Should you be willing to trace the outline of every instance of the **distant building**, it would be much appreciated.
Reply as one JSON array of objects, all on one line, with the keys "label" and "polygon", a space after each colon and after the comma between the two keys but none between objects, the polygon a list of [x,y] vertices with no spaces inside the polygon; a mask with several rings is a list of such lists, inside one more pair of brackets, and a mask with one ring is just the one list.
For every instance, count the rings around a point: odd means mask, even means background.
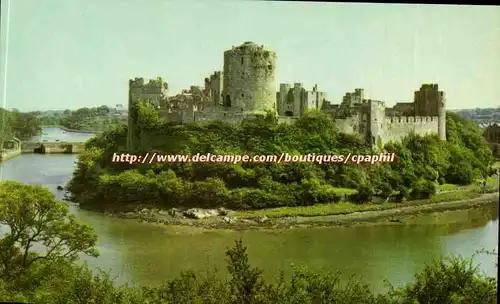
[{"label": "distant building", "polygon": [[500,123],[500,108],[478,108],[474,109],[462,109],[455,112],[463,117],[468,118],[472,120],[479,125],[488,125],[494,123]]},{"label": "distant building", "polygon": [[500,158],[500,124],[496,123],[494,123],[487,126],[482,125],[483,129],[483,135],[490,146],[492,150],[493,154],[496,158]]}]

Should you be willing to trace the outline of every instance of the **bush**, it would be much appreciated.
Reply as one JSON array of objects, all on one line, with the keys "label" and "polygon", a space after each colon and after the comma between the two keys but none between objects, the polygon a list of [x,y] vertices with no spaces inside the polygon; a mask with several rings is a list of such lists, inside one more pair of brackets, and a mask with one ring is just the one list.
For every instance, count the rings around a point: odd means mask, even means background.
[{"label": "bush", "polygon": [[437,189],[435,182],[427,180],[421,179],[412,184],[412,189],[410,195],[411,199],[427,199],[429,198],[436,193]]},{"label": "bush", "polygon": [[250,189],[236,189],[231,192],[228,199],[223,206],[230,209],[259,209],[272,207],[276,207],[286,205],[286,198],[275,194],[269,193],[259,189]]},{"label": "bush", "polygon": [[470,163],[471,162],[462,161],[458,163],[451,164],[446,174],[446,179],[449,183],[462,185],[466,185],[472,183],[474,179],[474,172],[473,168]]},{"label": "bush", "polygon": [[328,185],[322,185],[318,179],[313,179],[309,180],[303,180],[295,198],[297,203],[295,205],[306,206],[317,204],[332,203],[336,203],[340,201],[342,197],[336,193],[334,188]]},{"label": "bush", "polygon": [[472,260],[468,260],[455,257],[438,260],[433,263],[428,265],[419,273],[415,277],[415,282],[410,284],[398,291],[391,292],[392,296],[400,302],[405,303],[451,304],[460,303],[477,303],[492,304],[497,302],[496,281],[494,278],[488,278],[480,275],[478,269],[472,266]]},{"label": "bush", "polygon": [[396,196],[396,202],[401,203],[405,201],[409,196],[410,195],[410,191],[405,187],[400,187],[397,195]]},{"label": "bush", "polygon": [[370,185],[366,185],[364,184],[359,186],[357,190],[358,192],[355,194],[351,195],[351,200],[359,204],[362,204],[370,202],[375,194],[375,189]]},{"label": "bush", "polygon": [[182,201],[182,205],[188,207],[214,208],[226,205],[230,198],[229,190],[228,192],[223,181],[219,179],[215,178],[210,178],[204,181],[199,181],[187,184],[187,186],[183,190],[185,192],[181,199]]}]

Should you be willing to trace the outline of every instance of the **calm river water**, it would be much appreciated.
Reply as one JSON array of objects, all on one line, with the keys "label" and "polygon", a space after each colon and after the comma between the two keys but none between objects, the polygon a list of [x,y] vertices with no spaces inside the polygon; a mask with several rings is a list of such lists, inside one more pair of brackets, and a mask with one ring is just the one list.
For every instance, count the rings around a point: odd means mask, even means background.
[{"label": "calm river water", "polygon": [[[118,282],[130,281],[140,284],[157,284],[164,280],[177,276],[181,270],[193,270],[200,271],[215,266],[221,270],[221,276],[225,273],[225,249],[240,237],[248,247],[251,263],[265,270],[265,275],[276,275],[279,269],[284,269],[287,276],[291,273],[291,264],[305,265],[315,270],[342,270],[346,276],[357,274],[362,276],[375,292],[383,290],[383,278],[397,285],[411,281],[414,273],[440,254],[458,254],[469,257],[480,248],[493,249],[498,248],[498,204],[481,210],[449,212],[424,216],[418,221],[422,224],[407,226],[377,226],[367,227],[295,229],[282,231],[204,231],[157,226],[128,220],[109,218],[97,213],[80,210],[74,205],[71,209],[79,219],[91,225],[99,235],[100,258],[85,258],[91,267],[109,269]],[[26,183],[46,185],[60,200],[64,194],[55,188],[59,185],[63,185],[71,178],[77,155],[45,155],[23,154],[0,165],[1,180],[15,180]],[[90,135],[62,133],[59,129],[47,129],[41,139],[75,141],[87,138]],[[487,275],[496,276],[495,257],[480,255],[476,259],[479,266]]]}]

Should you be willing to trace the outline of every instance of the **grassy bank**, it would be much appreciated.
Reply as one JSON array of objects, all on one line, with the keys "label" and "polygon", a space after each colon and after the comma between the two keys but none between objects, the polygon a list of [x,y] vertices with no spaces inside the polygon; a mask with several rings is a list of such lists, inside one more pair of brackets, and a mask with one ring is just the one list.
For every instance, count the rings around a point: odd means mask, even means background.
[{"label": "grassy bank", "polygon": [[174,214],[170,211],[144,208],[131,212],[113,213],[109,215],[167,225],[189,226],[210,229],[233,229],[237,230],[256,229],[278,229],[298,227],[341,226],[348,226],[353,224],[374,223],[386,224],[388,221],[393,222],[405,223],[405,217],[428,213],[467,209],[499,202],[498,190],[495,185],[495,181],[490,180],[490,184],[485,187],[475,186],[458,186],[453,190],[439,193],[429,199],[408,201],[403,203],[394,203],[366,204],[362,205],[346,202],[299,207],[286,207],[245,211],[230,211],[226,214],[209,216],[198,219],[188,218],[178,211]]},{"label": "grassy bank", "polygon": [[493,193],[498,191],[496,183],[496,177],[493,176],[488,179],[488,185],[484,188],[477,185],[473,185],[461,186],[448,184],[440,185],[440,192],[429,199],[423,200],[415,200],[402,203],[396,203],[390,202],[379,204],[367,204],[361,205],[348,202],[342,202],[334,204],[321,204],[310,206],[286,207],[256,210],[230,212],[230,215],[235,217],[251,219],[265,216],[270,218],[291,217],[301,216],[304,217],[309,217],[331,215],[339,215],[357,212],[372,211],[378,211],[412,206],[429,205],[444,202],[458,201],[476,198],[480,196],[484,193]]}]

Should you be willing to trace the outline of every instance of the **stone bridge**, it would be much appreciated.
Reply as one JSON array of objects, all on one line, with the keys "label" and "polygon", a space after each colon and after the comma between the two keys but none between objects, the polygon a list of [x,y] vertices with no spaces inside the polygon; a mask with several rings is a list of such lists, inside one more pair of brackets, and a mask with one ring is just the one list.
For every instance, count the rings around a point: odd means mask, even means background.
[{"label": "stone bridge", "polygon": [[76,154],[80,153],[84,151],[84,142],[21,142],[21,152],[24,153],[52,154]]}]

